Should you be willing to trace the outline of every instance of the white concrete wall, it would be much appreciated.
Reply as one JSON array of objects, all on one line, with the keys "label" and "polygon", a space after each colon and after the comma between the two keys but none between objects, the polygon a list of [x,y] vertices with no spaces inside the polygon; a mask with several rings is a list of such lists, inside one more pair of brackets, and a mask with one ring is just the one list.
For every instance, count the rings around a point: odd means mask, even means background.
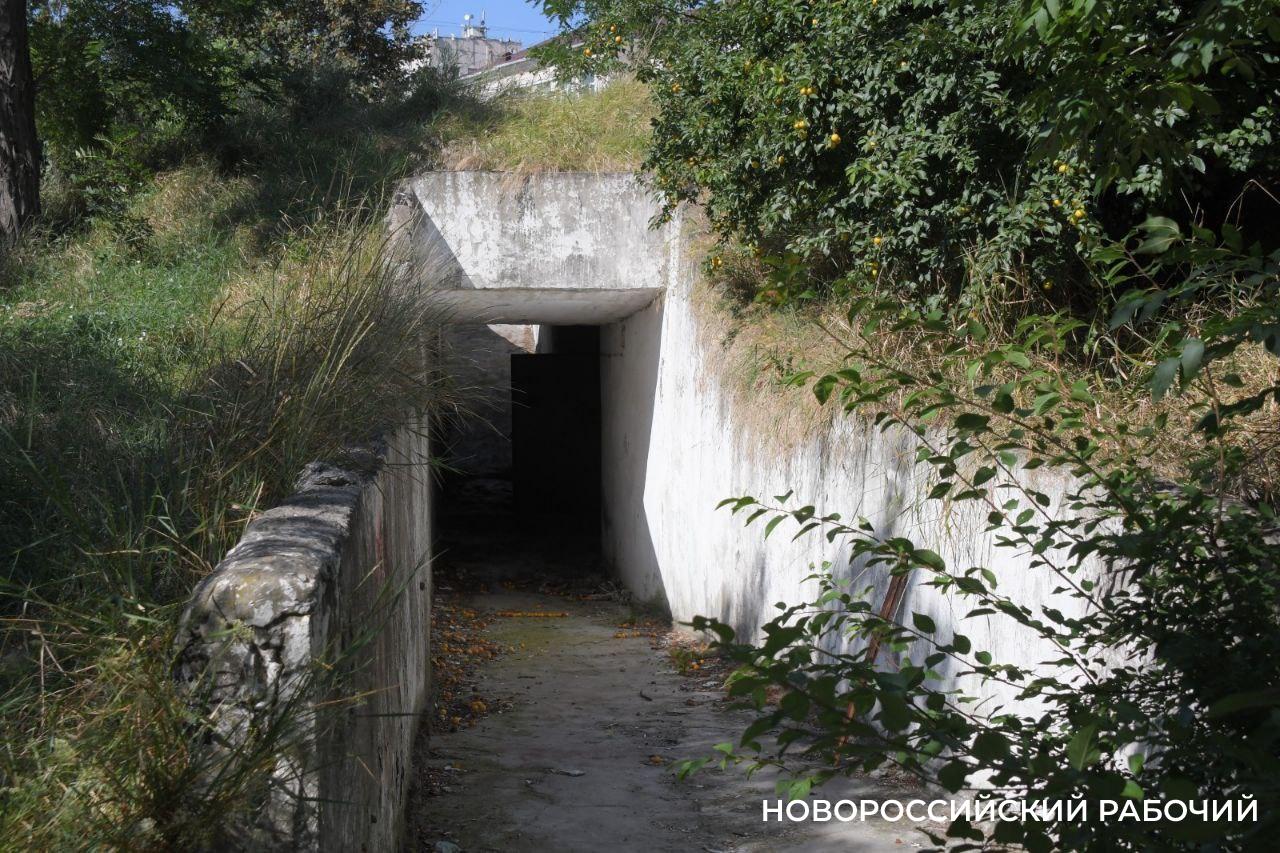
[{"label": "white concrete wall", "polygon": [[[782,441],[767,429],[768,419],[734,405],[721,383],[724,369],[715,345],[700,331],[690,287],[696,272],[687,262],[661,300],[625,320],[605,327],[602,339],[602,383],[604,434],[604,538],[607,560],[637,596],[668,608],[676,621],[685,622],[697,615],[720,617],[744,636],[760,637],[760,625],[776,616],[775,602],[800,603],[816,595],[816,584],[803,579],[828,560],[843,578],[853,575],[847,546],[831,545],[817,532],[791,542],[797,526],[785,521],[766,542],[763,536],[764,518],[744,530],[744,516],[714,509],[725,497],[751,495],[765,501],[794,489],[793,507],[812,503],[821,513],[838,512],[846,519],[868,518],[882,537],[904,536],[938,552],[953,567],[987,566],[997,572],[1001,591],[1028,605],[1047,600],[1056,580],[1045,570],[1029,570],[1025,561],[984,533],[987,512],[974,501],[955,506],[924,499],[934,484],[925,467],[914,465],[915,437],[881,433],[859,417],[839,415],[801,441]],[[961,618],[975,606],[971,600],[952,600],[920,584],[917,576],[908,587],[901,614],[918,611],[933,617],[945,637],[958,630],[999,661],[1035,665],[1049,652],[1001,617]],[[888,584],[886,572],[878,569],[861,574],[853,592],[874,583],[877,607]],[[1058,499],[1069,484],[1065,478],[1036,472],[1034,485]],[[806,405],[807,388],[772,392],[797,394],[795,405]],[[1068,603],[1058,604],[1066,613],[1077,610]]]},{"label": "white concrete wall", "polygon": [[[391,218],[407,239],[409,261],[425,274],[452,265],[436,295],[466,295],[484,310],[482,322],[573,324],[602,324],[603,536],[608,561],[637,596],[665,605],[680,622],[698,615],[718,616],[750,636],[773,616],[775,602],[799,603],[816,590],[802,579],[827,560],[849,577],[848,552],[815,534],[793,543],[783,527],[766,543],[762,525],[743,530],[742,518],[714,508],[725,497],[749,494],[763,498],[793,490],[799,500],[848,518],[867,517],[882,536],[906,536],[942,555],[954,567],[986,566],[998,572],[1002,591],[1026,603],[1045,600],[1056,583],[984,534],[986,512],[972,503],[955,506],[924,500],[932,486],[928,471],[913,464],[915,445],[909,437],[881,434],[854,416],[818,426],[800,441],[779,441],[759,413],[735,407],[723,385],[721,355],[700,333],[692,290],[698,267],[678,221],[658,230],[647,227],[658,205],[631,176],[585,174],[514,176],[486,173],[434,173],[409,181]],[[1003,620],[960,620],[971,607],[969,601],[951,601],[913,582],[902,609],[930,614],[945,633],[957,629],[1001,662],[1035,664],[1047,654]],[[1059,497],[1069,482],[1037,472],[1036,488]],[[888,580],[874,572],[861,576],[855,590],[874,583],[881,599]],[[740,406],[770,405],[749,400]]]},{"label": "white concrete wall", "polygon": [[469,87],[482,99],[489,99],[504,95],[558,91],[568,94],[576,94],[601,91],[615,79],[613,75],[603,75],[587,74],[569,79],[561,79],[555,69],[543,66],[538,60],[526,56],[482,70],[460,79],[460,83]]},{"label": "white concrete wall", "polygon": [[400,189],[389,218],[401,263],[458,322],[576,325],[604,323],[630,314],[652,301],[669,283],[671,265],[668,247],[673,241],[674,228],[650,229],[650,223],[660,206],[630,174],[547,173],[523,176],[488,172],[432,172],[411,179]]}]

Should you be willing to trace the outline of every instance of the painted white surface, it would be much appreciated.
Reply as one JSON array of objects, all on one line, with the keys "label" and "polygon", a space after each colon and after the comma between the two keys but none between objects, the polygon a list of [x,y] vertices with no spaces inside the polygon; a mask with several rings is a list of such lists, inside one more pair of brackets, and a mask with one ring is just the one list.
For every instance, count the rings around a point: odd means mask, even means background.
[{"label": "painted white surface", "polygon": [[490,99],[498,96],[538,92],[562,92],[568,94],[576,94],[601,91],[614,80],[612,75],[587,74],[566,80],[559,77],[555,69],[545,67],[535,59],[526,56],[512,61],[496,65],[459,79],[460,83],[470,87],[481,99]]},{"label": "painted white surface", "polygon": [[495,324],[601,325],[631,315],[650,303],[662,291],[654,288],[604,289],[487,288],[472,290],[457,289],[436,291],[432,300],[442,307],[452,322]]},{"label": "painted white surface", "polygon": [[[690,288],[697,271],[686,262],[662,299],[619,323],[606,326],[602,335],[602,396],[606,559],[639,597],[667,606],[677,623],[698,615],[717,616],[745,636],[760,637],[759,626],[777,615],[775,603],[812,601],[817,584],[803,579],[828,560],[841,578],[855,578],[851,591],[874,585],[877,610],[888,584],[887,572],[851,566],[847,545],[831,544],[818,531],[791,542],[798,525],[785,521],[767,541],[762,534],[765,518],[744,529],[744,515],[714,508],[725,497],[751,495],[765,502],[794,489],[791,507],[813,504],[820,513],[839,512],[845,520],[861,517],[871,520],[879,536],[904,536],[937,552],[954,568],[985,566],[997,572],[1001,591],[1016,601],[1033,605],[1051,598],[1056,578],[1044,570],[1029,570],[1025,557],[997,546],[991,535],[984,533],[987,510],[974,502],[952,505],[924,499],[935,482],[915,461],[916,438],[898,433],[883,434],[855,416],[839,415],[803,440],[786,445],[762,428],[749,425],[720,384],[719,352],[699,332]],[[970,637],[976,650],[989,650],[997,661],[1032,666],[1049,657],[1049,649],[1002,617],[962,618],[977,605],[972,600],[942,596],[913,577],[899,615],[909,620],[912,610],[931,616],[947,640],[954,631]],[[1065,478],[1034,472],[1034,485],[1053,497],[1055,509],[1068,483]],[[1074,601],[1055,602],[1066,613],[1078,612]],[[750,424],[768,423],[768,418],[751,417]]]},{"label": "painted white surface", "polygon": [[[443,286],[468,289],[655,290],[666,286],[669,270],[663,246],[674,237],[672,228],[650,229],[650,223],[660,208],[631,173],[544,173],[525,175],[489,172],[431,172],[408,181],[399,196],[392,217],[394,227],[408,227],[415,249],[430,272],[438,272],[437,260],[452,268]],[[422,221],[407,221],[417,213]]]},{"label": "painted white surface", "polygon": [[[954,569],[984,566],[997,572],[1001,592],[1028,605],[1047,600],[1058,582],[985,534],[986,510],[972,502],[956,506],[924,499],[933,485],[927,469],[914,465],[915,438],[878,432],[856,417],[838,417],[799,442],[783,443],[733,405],[721,384],[720,353],[700,335],[691,291],[698,269],[683,245],[679,222],[657,231],[647,226],[658,206],[630,176],[577,174],[516,177],[487,173],[434,173],[414,179],[392,218],[409,235],[410,262],[427,272],[452,264],[444,289],[477,301],[484,322],[568,324],[605,323],[601,333],[603,445],[603,538],[606,560],[637,597],[663,604],[681,623],[699,615],[717,616],[751,637],[775,614],[774,604],[811,600],[817,584],[803,580],[826,561],[858,592],[870,584],[877,607],[888,584],[884,571],[850,566],[848,548],[814,533],[793,542],[785,524],[766,542],[762,522],[751,528],[715,505],[726,497],[750,494],[762,499],[794,490],[798,503],[872,522],[879,535],[907,537],[939,553]],[[916,611],[932,616],[944,638],[958,630],[1000,662],[1035,666],[1049,651],[999,617],[962,618],[975,605],[940,595],[916,579],[909,585],[900,616]],[[1036,471],[1035,486],[1058,500],[1070,483]],[[1064,614],[1079,612],[1072,601],[1057,601]],[[634,303],[618,301],[627,290],[637,295]]]}]

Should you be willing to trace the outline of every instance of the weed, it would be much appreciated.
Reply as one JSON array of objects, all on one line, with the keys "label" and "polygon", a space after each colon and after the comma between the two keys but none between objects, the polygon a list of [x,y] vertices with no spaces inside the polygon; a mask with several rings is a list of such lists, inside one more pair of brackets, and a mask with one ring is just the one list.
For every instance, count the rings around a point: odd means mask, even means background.
[{"label": "weed", "polygon": [[442,168],[457,170],[496,170],[520,173],[567,171],[607,172],[632,170],[642,162],[649,137],[649,123],[654,113],[647,87],[624,77],[595,92],[537,95],[515,92],[484,101],[455,96],[434,126],[442,144],[438,164]]}]

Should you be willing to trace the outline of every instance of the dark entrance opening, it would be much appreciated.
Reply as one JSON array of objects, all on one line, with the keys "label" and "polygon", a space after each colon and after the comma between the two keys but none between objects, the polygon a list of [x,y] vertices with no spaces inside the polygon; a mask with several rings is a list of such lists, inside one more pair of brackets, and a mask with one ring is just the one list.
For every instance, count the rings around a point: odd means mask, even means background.
[{"label": "dark entrance opening", "polygon": [[481,582],[561,579],[575,585],[598,577],[603,582],[601,552],[602,468],[601,456],[600,337],[598,326],[458,326],[451,335],[451,369],[463,389],[465,413],[445,424],[443,449],[446,471],[437,503],[440,559],[435,566],[435,575],[449,585],[455,575]]},{"label": "dark entrance opening", "polygon": [[538,353],[511,355],[512,442],[514,508],[523,529],[553,527],[575,535],[598,548],[601,506],[601,433],[599,334],[598,327],[544,327]]}]

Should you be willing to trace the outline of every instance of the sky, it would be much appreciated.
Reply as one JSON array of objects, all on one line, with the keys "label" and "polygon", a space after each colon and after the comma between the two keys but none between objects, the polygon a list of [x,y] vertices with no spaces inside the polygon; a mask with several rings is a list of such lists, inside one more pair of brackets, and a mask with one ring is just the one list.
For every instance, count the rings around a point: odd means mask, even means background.
[{"label": "sky", "polygon": [[543,16],[538,5],[522,0],[423,0],[424,14],[413,30],[419,34],[429,33],[438,28],[441,35],[460,34],[464,14],[470,13],[478,19],[481,13],[485,14],[490,37],[516,39],[527,47],[552,35],[557,31],[555,26]]}]

